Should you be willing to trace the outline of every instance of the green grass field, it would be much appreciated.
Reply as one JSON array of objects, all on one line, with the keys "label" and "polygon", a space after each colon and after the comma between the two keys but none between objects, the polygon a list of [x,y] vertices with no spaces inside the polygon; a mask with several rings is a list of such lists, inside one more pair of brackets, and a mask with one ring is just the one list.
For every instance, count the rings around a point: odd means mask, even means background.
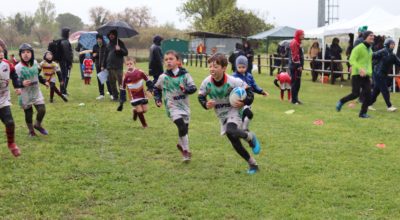
[{"label": "green grass field", "polygon": [[[334,107],[338,99],[351,91],[348,82],[343,86],[312,83],[309,76],[304,76],[300,96],[305,105],[295,106],[279,99],[279,90],[272,85],[273,78],[264,73],[255,77],[259,85],[270,93],[270,97],[256,96],[253,108],[255,116],[250,128],[259,136],[263,149],[257,158],[261,171],[253,176],[246,175],[247,165],[235,152],[225,136],[219,136],[219,123],[213,111],[206,111],[198,103],[196,94],[191,97],[192,114],[190,128],[190,144],[193,154],[191,163],[183,164],[179,153],[175,146],[177,142],[177,129],[166,116],[164,108],[156,108],[152,99],[146,117],[149,125],[149,129],[142,129],[139,121],[133,122],[131,118],[131,108],[127,103],[122,113],[116,111],[118,104],[109,100],[97,101],[97,82],[84,86],[75,67],[70,84],[70,102],[64,104],[60,98],[55,97],[55,103],[46,105],[47,111],[44,124],[51,135],[28,138],[23,112],[17,105],[14,95],[12,109],[16,124],[17,142],[23,152],[20,158],[14,159],[6,147],[5,135],[1,135],[0,162],[0,219],[7,219],[332,219],[400,219],[400,169],[399,112],[388,113],[381,96],[375,106],[379,110],[370,113],[371,119],[358,119],[359,103],[354,109],[344,105],[342,112],[337,113]],[[207,68],[189,68],[197,86],[208,75]],[[393,94],[392,99],[394,105],[400,106],[400,94]],[[323,126],[312,125],[318,118],[325,122]],[[379,143],[386,143],[386,148],[382,149],[375,147]],[[48,102],[48,91],[42,86],[42,90]],[[288,115],[283,112],[294,109],[294,114]],[[146,69],[147,64],[141,63],[140,67]]]}]

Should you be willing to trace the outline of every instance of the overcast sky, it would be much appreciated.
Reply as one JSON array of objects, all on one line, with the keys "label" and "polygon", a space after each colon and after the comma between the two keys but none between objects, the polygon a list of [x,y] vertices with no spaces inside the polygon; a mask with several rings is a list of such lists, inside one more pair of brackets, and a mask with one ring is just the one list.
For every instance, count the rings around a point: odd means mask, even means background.
[{"label": "overcast sky", "polygon": [[[174,23],[176,27],[183,29],[188,27],[189,23],[184,20],[182,16],[177,13],[176,8],[182,5],[183,0],[88,0],[83,0],[79,1],[71,0],[50,0],[56,4],[57,13],[64,13],[68,12],[81,17],[84,23],[90,23],[88,12],[91,7],[98,6],[102,6],[114,12],[122,11],[126,7],[132,7],[147,6],[151,8],[152,14],[156,18],[158,23],[162,24],[167,22]],[[317,26],[317,8],[318,0],[241,0],[237,0],[239,7],[258,11],[268,22],[279,26],[283,25],[290,26],[297,28],[310,29]],[[370,8],[375,6],[383,9],[395,15],[399,15],[400,1],[394,0],[338,0],[340,5],[339,10],[339,19],[350,19],[361,14]],[[2,1],[0,9],[0,14],[4,16],[9,16],[19,12],[28,12],[33,14],[37,7],[39,0],[12,0],[10,1]]]}]

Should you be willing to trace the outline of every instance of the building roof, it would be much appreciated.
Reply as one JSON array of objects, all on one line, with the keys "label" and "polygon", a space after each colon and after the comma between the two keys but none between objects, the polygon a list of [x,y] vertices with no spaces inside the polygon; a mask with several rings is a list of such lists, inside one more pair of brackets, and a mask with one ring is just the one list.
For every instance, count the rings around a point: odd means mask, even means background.
[{"label": "building roof", "polygon": [[296,29],[291,27],[285,26],[281,26],[269,30],[267,31],[262,32],[248,37],[248,39],[260,40],[270,38],[293,38],[295,33]]},{"label": "building roof", "polygon": [[194,37],[209,38],[244,38],[240,36],[227,35],[229,34],[216,33],[200,31],[196,31],[192,32],[188,32],[187,34]]}]

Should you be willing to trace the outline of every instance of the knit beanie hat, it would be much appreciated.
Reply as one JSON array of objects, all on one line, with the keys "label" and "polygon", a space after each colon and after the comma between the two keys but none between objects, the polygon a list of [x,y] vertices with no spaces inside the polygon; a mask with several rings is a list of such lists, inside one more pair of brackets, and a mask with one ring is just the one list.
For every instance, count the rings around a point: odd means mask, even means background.
[{"label": "knit beanie hat", "polygon": [[247,66],[246,67],[247,69],[248,64],[248,60],[245,56],[241,55],[237,57],[236,60],[236,66],[241,65]]},{"label": "knit beanie hat", "polygon": [[360,26],[358,30],[358,32],[362,33],[368,30],[368,26]]},{"label": "knit beanie hat", "polygon": [[374,33],[371,31],[365,31],[362,36],[365,41],[369,35]]}]

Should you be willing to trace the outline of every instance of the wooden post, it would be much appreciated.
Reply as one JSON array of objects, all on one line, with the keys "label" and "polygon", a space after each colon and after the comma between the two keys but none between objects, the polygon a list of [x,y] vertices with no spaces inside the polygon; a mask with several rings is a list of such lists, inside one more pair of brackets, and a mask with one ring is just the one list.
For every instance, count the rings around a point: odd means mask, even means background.
[{"label": "wooden post", "polygon": [[258,74],[261,74],[261,55],[257,55],[258,65]]},{"label": "wooden post", "polygon": [[331,62],[330,66],[331,70],[331,84],[334,84],[335,80],[334,71],[333,65],[334,67],[334,62],[333,58],[331,58]]},{"label": "wooden post", "polygon": [[190,66],[193,66],[193,60],[192,57],[193,59],[193,54],[191,53],[189,54],[190,58]]},{"label": "wooden post", "polygon": [[315,74],[315,68],[314,70],[315,64],[314,66],[315,62],[315,59],[317,58],[313,58],[313,59],[314,60],[310,61],[310,65],[311,71],[312,81],[315,82],[316,81]]},{"label": "wooden post", "polygon": [[269,67],[270,75],[271,77],[273,75],[273,71],[274,67],[273,66],[274,64],[273,59],[274,61],[273,56],[272,53],[269,57],[269,65],[270,69]]},{"label": "wooden post", "polygon": [[208,54],[205,54],[205,67],[208,67]]},{"label": "wooden post", "polygon": [[196,57],[195,61],[195,65],[197,68],[198,64],[198,56],[200,55],[196,54],[195,59]]}]

